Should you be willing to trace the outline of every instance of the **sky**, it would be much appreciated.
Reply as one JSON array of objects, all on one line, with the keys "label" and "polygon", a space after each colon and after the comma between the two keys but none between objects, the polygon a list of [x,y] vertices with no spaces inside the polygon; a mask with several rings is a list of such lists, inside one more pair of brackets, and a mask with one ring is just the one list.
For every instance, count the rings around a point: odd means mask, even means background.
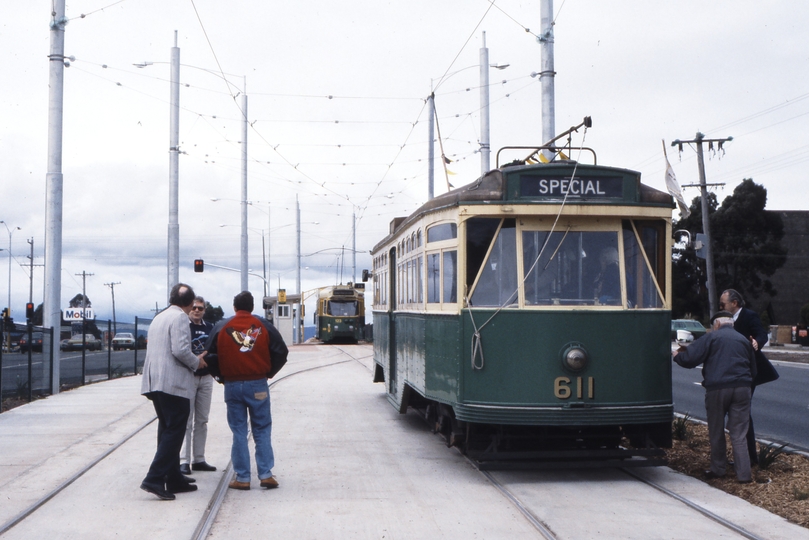
[{"label": "sky", "polygon": [[[181,63],[179,193],[180,279],[229,314],[240,283],[239,273],[207,267],[203,274],[193,273],[193,260],[239,268],[242,131],[241,94],[246,88],[250,272],[263,276],[268,258],[270,294],[279,287],[296,292],[295,207],[301,210],[301,278],[303,291],[354,280],[352,220],[356,219],[356,279],[371,265],[369,250],[388,233],[391,219],[409,214],[427,200],[427,97],[434,89],[441,149],[450,160],[448,176],[436,162],[435,194],[470,183],[480,175],[480,86],[478,65],[484,32],[490,63],[509,67],[490,70],[491,165],[501,146],[542,144],[539,66],[540,3],[515,0],[299,1],[292,2],[188,0],[73,0],[66,5],[65,56],[76,57],[65,71],[63,150],[63,223],[62,308],[82,289],[82,272],[97,318],[112,319],[112,282],[117,321],[151,317],[166,301],[169,155],[169,62],[176,31]],[[670,141],[693,139],[698,131],[710,138],[734,138],[719,152],[706,150],[706,175],[721,202],[746,177],[767,188],[770,210],[807,210],[803,168],[809,158],[809,138],[802,124],[809,111],[809,3],[801,1],[703,0],[656,2],[637,0],[554,0],[555,124],[558,133],[592,116],[593,127],[574,134],[572,144],[593,147],[601,164],[641,171],[643,183],[665,191],[663,144],[681,185],[699,183],[695,148],[685,144],[681,155]],[[43,264],[48,131],[48,70],[50,2],[4,2],[0,47],[5,53],[0,99],[0,217],[11,233],[10,295],[13,314],[20,321],[32,282],[35,305],[43,300],[43,266],[35,266],[30,279],[28,240],[34,239],[34,265]],[[8,304],[8,231],[0,226],[0,305]],[[264,280],[250,276],[249,287],[258,298],[263,294]],[[690,203],[699,190],[686,186],[685,197]]]}]

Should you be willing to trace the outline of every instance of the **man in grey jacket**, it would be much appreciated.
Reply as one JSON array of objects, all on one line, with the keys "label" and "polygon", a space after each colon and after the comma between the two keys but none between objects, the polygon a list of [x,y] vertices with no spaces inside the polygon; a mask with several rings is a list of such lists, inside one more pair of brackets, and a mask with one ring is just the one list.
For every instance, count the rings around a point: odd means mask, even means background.
[{"label": "man in grey jacket", "polygon": [[733,315],[726,311],[719,311],[711,318],[712,332],[693,342],[687,349],[682,347],[673,353],[673,360],[682,367],[693,368],[702,364],[703,384],[706,390],[705,402],[711,451],[710,469],[704,473],[708,479],[722,477],[726,474],[727,460],[724,428],[726,415],[735,464],[736,475],[739,482],[746,483],[752,481],[750,459],[747,451],[746,438],[750,414],[751,386],[756,373],[756,363],[753,348],[747,339],[733,329]]},{"label": "man in grey jacket", "polygon": [[157,449],[149,470],[141,485],[142,489],[164,500],[174,500],[176,493],[191,491],[198,489],[180,473],[179,453],[182,445],[190,409],[190,398],[194,390],[194,371],[207,365],[203,359],[206,353],[195,355],[192,350],[188,315],[196,295],[190,286],[180,283],[172,288],[169,298],[170,306],[156,316],[149,327],[147,350],[143,370],[141,393],[152,401],[158,418],[158,438]]}]

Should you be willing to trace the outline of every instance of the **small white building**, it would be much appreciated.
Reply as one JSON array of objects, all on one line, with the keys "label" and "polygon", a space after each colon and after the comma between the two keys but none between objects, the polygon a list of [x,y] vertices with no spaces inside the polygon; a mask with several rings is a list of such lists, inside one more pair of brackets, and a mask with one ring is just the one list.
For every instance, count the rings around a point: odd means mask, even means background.
[{"label": "small white building", "polygon": [[265,296],[263,300],[263,305],[265,312],[265,317],[278,329],[286,344],[289,346],[299,341],[294,339],[294,323],[296,319],[296,312],[299,308],[301,298],[300,294],[282,294],[278,296]]}]

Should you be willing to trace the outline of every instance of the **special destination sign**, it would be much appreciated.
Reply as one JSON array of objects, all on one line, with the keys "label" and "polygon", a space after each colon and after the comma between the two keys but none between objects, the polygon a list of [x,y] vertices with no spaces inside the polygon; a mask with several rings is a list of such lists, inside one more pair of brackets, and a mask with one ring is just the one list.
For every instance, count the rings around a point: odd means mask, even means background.
[{"label": "special destination sign", "polygon": [[555,178],[536,175],[521,175],[520,180],[520,196],[524,197],[561,199],[565,197],[583,199],[619,199],[623,197],[623,178],[619,176],[611,177],[561,177]]}]

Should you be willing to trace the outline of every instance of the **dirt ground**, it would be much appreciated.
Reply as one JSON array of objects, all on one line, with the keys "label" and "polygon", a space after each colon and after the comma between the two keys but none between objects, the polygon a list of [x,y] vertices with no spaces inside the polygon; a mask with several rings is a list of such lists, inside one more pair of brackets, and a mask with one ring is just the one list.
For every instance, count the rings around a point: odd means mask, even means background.
[{"label": "dirt ground", "polygon": [[[725,478],[706,480],[703,473],[710,468],[709,452],[710,447],[706,425],[694,422],[688,422],[688,434],[685,440],[675,440],[672,449],[667,451],[670,468],[706,482],[716,488],[744,499],[753,504],[785,518],[791,522],[809,528],[809,459],[801,455],[793,454],[780,454],[765,470],[754,465],[753,472],[754,483],[742,484],[737,482],[733,468],[729,468]],[[726,440],[730,460],[732,459],[730,441]]]}]

